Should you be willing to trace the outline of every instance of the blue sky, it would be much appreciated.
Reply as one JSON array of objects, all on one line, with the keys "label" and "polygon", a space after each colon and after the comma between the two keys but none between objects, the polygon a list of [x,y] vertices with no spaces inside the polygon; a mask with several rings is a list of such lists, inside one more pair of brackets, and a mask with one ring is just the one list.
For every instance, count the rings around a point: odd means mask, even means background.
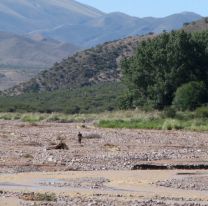
[{"label": "blue sky", "polygon": [[105,12],[121,11],[130,15],[140,17],[152,16],[155,17],[162,17],[167,16],[174,13],[177,13],[185,11],[191,11],[199,14],[203,16],[208,16],[208,0],[77,0],[77,1],[82,3],[87,4]]}]

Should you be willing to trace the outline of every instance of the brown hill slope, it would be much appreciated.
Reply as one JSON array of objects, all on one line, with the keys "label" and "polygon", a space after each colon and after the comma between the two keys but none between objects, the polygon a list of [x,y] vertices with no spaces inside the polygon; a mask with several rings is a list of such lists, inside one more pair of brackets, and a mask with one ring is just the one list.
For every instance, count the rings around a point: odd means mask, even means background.
[{"label": "brown hill slope", "polygon": [[26,67],[30,66],[33,67],[37,66],[38,67],[42,67],[51,66],[54,62],[59,61],[65,57],[66,57],[78,50],[78,47],[72,44],[67,43],[63,43],[53,39],[47,39],[43,37],[38,39],[33,36],[33,39],[18,35],[12,33],[2,32],[0,30],[0,65],[9,65],[15,67]]},{"label": "brown hill slope", "polygon": [[200,20],[196,21],[191,22],[193,23],[189,23],[185,24],[183,29],[188,32],[201,31],[208,30],[208,17],[207,17],[205,18],[204,18]]},{"label": "brown hill slope", "polygon": [[4,32],[0,32],[0,89],[5,89],[20,83],[23,81],[27,81],[31,78],[36,75],[42,70],[49,68],[57,61],[61,61],[64,57],[68,57],[78,50],[78,47],[68,43],[62,43],[53,39],[37,38],[34,37],[33,39],[11,33]]},{"label": "brown hill slope", "polygon": [[61,89],[72,88],[89,85],[101,82],[108,82],[119,81],[121,76],[120,69],[120,62],[122,58],[127,57],[133,55],[134,51],[137,47],[138,43],[143,40],[149,38],[153,38],[153,36],[149,36],[139,37],[140,36],[130,37],[121,40],[110,42],[98,46],[94,48],[79,52],[72,56],[65,59],[60,63],[55,64],[50,70],[45,71],[41,72],[38,76],[25,83],[19,85],[6,91],[6,93],[11,95],[34,91],[36,92],[45,91],[52,91],[57,89]]}]

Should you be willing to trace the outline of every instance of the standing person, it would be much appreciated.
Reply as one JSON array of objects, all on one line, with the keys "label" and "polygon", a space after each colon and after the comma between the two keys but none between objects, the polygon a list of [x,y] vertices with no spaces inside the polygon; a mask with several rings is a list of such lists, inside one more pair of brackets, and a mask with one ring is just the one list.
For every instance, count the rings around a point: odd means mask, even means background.
[{"label": "standing person", "polygon": [[83,137],[81,133],[79,131],[78,136],[78,140],[79,144],[81,144],[82,138]]}]

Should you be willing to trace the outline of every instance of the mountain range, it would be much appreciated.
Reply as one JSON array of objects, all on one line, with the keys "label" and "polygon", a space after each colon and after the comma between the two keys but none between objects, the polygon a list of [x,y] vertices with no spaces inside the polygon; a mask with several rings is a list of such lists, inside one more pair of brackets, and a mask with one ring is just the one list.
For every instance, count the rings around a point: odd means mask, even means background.
[{"label": "mountain range", "polygon": [[142,35],[150,33],[159,33],[165,30],[168,31],[175,29],[181,28],[184,23],[190,22],[203,18],[199,15],[191,12],[185,12],[171,15],[167,17],[159,18],[148,17],[144,18],[133,17],[119,12],[109,13],[105,13],[87,5],[82,4],[77,1],[71,0],[1,0],[0,5],[0,90],[5,89],[24,81],[27,81],[41,71],[49,68],[55,63],[77,52],[103,43],[133,36]]},{"label": "mountain range", "polygon": [[46,28],[48,29],[52,29],[63,24],[79,24],[89,19],[97,17],[102,15],[103,13],[91,7],[84,5],[72,0],[1,0],[0,5],[0,17],[1,21],[0,24],[1,29],[5,31],[23,34],[37,30],[42,30]]},{"label": "mountain range", "polygon": [[[51,91],[63,89],[71,89],[91,85],[107,82],[119,82],[121,79],[121,70],[120,68],[122,59],[130,57],[133,55],[140,42],[145,40],[150,39],[157,37],[157,35],[145,35],[143,36],[136,36],[110,42],[107,42],[102,45],[99,45],[93,48],[89,49],[79,52],[72,56],[56,64],[48,70],[42,72],[37,76],[29,81],[14,87],[6,91],[7,94],[14,95],[18,95],[23,93],[34,92]],[[199,31],[204,30],[208,28],[208,18],[203,19],[190,24],[186,24],[182,29],[188,32]]]},{"label": "mountain range", "polygon": [[185,12],[168,16],[163,18],[156,18],[150,17],[144,18],[132,17],[123,13],[116,12],[112,13],[105,13],[96,9],[73,0],[1,0],[0,5],[0,27],[2,31],[11,32],[24,35],[29,35],[40,34],[61,41],[71,43],[83,48],[88,48],[105,42],[122,38],[132,35],[137,35],[146,34],[150,32],[158,33],[164,30],[168,31],[182,27],[185,22],[191,22],[200,19],[200,15],[190,12]]},{"label": "mountain range", "polygon": [[66,24],[55,28],[50,30],[44,30],[40,32],[49,37],[57,39],[61,41],[68,42],[72,42],[77,45],[81,47],[88,48],[105,42],[119,39],[124,38],[129,36],[140,35],[144,35],[150,33],[159,33],[163,31],[168,31],[178,29],[182,27],[184,23],[194,21],[203,17],[194,13],[189,12],[185,12],[168,16],[163,18],[142,18],[132,17],[122,13],[116,12],[114,13],[105,14],[99,17],[94,18],[84,22],[78,25],[76,24]]}]

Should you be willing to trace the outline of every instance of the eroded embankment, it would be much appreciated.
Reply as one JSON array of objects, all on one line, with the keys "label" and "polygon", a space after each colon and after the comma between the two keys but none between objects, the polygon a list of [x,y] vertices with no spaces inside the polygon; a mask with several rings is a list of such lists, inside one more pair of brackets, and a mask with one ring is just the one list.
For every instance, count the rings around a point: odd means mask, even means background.
[{"label": "eroded embankment", "polygon": [[132,170],[208,170],[208,164],[197,164],[199,165],[193,164],[184,164],[168,165],[163,165],[147,164],[139,164],[134,166],[133,165]]}]

